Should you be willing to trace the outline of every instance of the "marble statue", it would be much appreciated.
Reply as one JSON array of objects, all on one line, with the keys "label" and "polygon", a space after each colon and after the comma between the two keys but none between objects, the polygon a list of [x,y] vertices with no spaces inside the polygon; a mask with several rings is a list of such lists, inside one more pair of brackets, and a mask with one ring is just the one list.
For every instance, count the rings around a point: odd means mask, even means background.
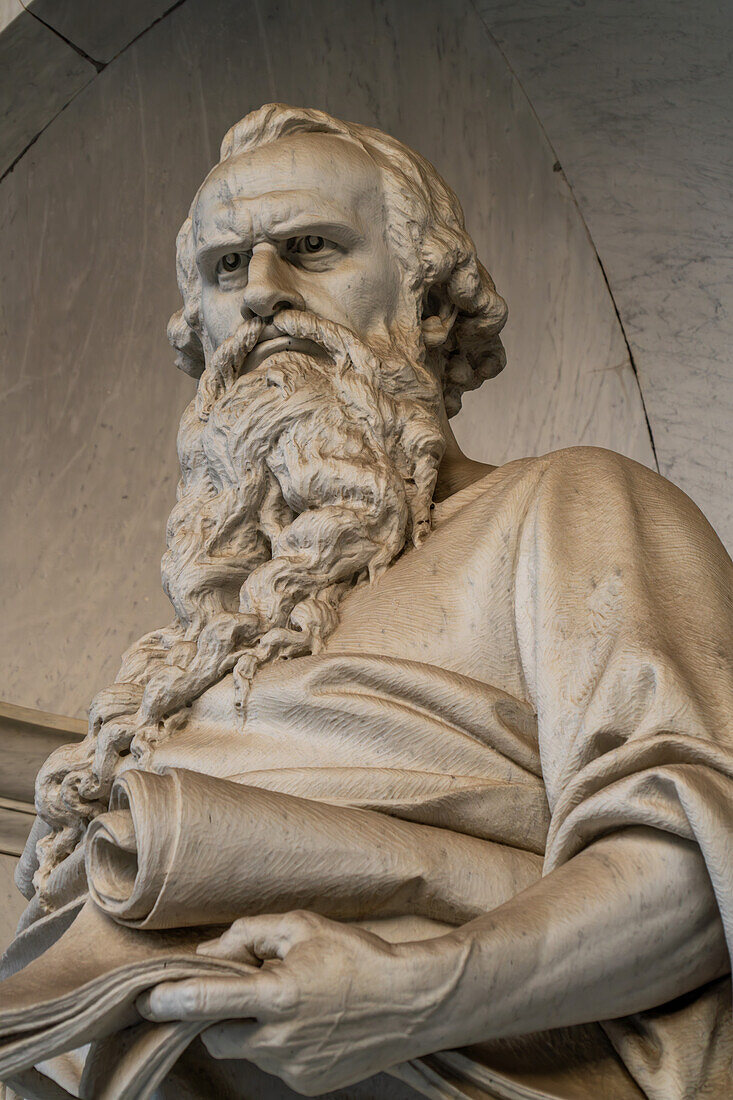
[{"label": "marble statue", "polygon": [[116,681],[93,699],[86,741],[54,752],[37,777],[37,820],[17,876],[30,905],[5,959],[0,995],[0,1078],[23,1097],[275,1097],[343,1090],[342,1097],[603,1097],[672,1100],[733,1095],[730,958],[733,935],[733,567],[715,534],[689,498],[658,475],[612,452],[578,447],[493,468],[462,455],[448,423],[467,392],[502,370],[505,308],[465,229],[458,199],[426,160],[383,133],[311,110],[268,104],[231,128],[178,236],[176,268],[184,305],[168,326],[178,365],[199,382],[177,437],[181,477],[161,570],[175,618],[128,649]]}]

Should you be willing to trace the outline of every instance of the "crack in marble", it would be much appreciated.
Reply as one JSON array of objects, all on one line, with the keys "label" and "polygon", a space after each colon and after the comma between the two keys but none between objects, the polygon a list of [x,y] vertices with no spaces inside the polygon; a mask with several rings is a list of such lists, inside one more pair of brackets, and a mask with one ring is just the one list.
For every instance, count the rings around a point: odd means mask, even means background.
[{"label": "crack in marble", "polygon": [[[24,11],[51,32],[95,68],[97,76],[122,55],[135,43],[155,26],[170,15],[184,4],[187,0],[177,0],[166,11],[151,22],[124,46],[107,62],[99,62],[45,21],[34,12],[21,0]],[[25,146],[6,169],[0,175],[0,185],[35,144],[40,137],[59,117],[81,92],[91,85],[97,77],[93,77],[90,81],[72,95],[66,103],[60,108]]]},{"label": "crack in marble", "polygon": [[107,63],[96,60],[57,29],[48,23],[25,3],[25,0],[20,0],[25,11],[33,18],[61,40],[87,62],[94,66],[98,74],[105,68]]}]

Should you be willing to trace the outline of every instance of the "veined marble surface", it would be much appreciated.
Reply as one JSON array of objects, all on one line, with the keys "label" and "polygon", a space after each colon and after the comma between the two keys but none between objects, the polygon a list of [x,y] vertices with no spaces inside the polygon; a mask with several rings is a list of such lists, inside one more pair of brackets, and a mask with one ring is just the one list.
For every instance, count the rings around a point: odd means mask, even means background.
[{"label": "veined marble surface", "polygon": [[509,363],[504,374],[467,398],[456,429],[469,454],[495,463],[576,443],[607,445],[651,465],[653,458],[637,387],[609,293],[570,191],[529,105],[470,2],[383,0],[356,5],[284,0],[275,6],[234,0],[187,0],[114,59],[47,129],[0,186],[4,373],[0,486],[8,516],[0,549],[0,587],[5,612],[0,699],[71,715],[81,714],[95,691],[113,678],[122,651],[144,631],[169,621],[170,613],[158,580],[165,519],[173,501],[177,475],[174,442],[178,418],[192,391],[192,382],[174,370],[164,334],[166,320],[179,303],[173,268],[175,233],[228,125],[267,99],[316,105],[345,118],[376,124],[424,153],[460,194],[479,253],[511,306],[506,335]]},{"label": "veined marble surface", "polygon": [[0,178],[36,137],[82,88],[96,76],[95,67],[51,30],[29,13],[19,0],[0,0]]},{"label": "veined marble surface", "polygon": [[713,0],[614,0],[613,4],[597,0],[476,0],[477,9],[504,51],[539,116],[577,198],[609,280],[637,366],[662,473],[683,488],[704,511],[730,550],[733,545],[733,123],[732,5]]},{"label": "veined marble surface", "polygon": [[108,63],[137,36],[168,11],[175,6],[176,0],[124,0],[116,2],[99,3],[99,0],[22,0],[29,11],[100,64]]}]

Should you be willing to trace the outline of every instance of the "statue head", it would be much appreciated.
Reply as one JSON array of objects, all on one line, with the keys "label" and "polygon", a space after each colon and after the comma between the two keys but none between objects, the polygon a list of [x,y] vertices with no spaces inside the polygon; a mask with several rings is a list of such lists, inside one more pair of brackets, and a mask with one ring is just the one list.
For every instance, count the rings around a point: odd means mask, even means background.
[{"label": "statue head", "polygon": [[116,681],[94,697],[86,742],[53,753],[37,777],[37,809],[53,830],[39,842],[39,887],[82,837],[86,822],[104,810],[120,758],[130,753],[145,768],[160,738],[171,736],[197,696],[232,671],[236,703],[244,717],[249,686],[258,668],[270,660],[318,653],[337,623],[340,601],[350,586],[375,580],[411,543],[418,547],[430,530],[432,498],[447,439],[446,415],[459,410],[461,394],[500,370],[505,360],[498,334],[507,312],[466,233],[458,200],[426,161],[390,137],[365,127],[339,122],[320,112],[270,105],[246,117],[224,137],[221,160],[202,184],[178,237],[177,265],[184,306],[168,325],[180,366],[198,380],[197,393],[182,417],[177,443],[181,470],[177,501],[169,517],[161,577],[176,614],[172,623],[141,638],[125,653]]},{"label": "statue head", "polygon": [[462,394],[501,371],[506,359],[498,334],[506,319],[506,308],[466,231],[459,201],[428,161],[392,137],[369,127],[340,121],[320,111],[269,104],[251,113],[229,130],[222,143],[220,160],[198,191],[177,240],[177,274],[185,306],[171,318],[168,335],[177,352],[177,365],[197,379],[215,349],[247,315],[273,316],[282,307],[315,312],[326,319],[346,325],[368,343],[391,337],[401,341],[415,360],[423,360],[440,379],[449,417],[459,411]]}]

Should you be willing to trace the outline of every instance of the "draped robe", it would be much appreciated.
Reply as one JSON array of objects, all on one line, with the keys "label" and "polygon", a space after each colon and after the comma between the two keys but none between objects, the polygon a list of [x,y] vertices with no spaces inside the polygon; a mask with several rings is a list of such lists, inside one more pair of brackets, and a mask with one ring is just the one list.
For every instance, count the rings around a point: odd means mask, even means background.
[{"label": "draped robe", "polygon": [[[319,655],[273,662],[256,675],[243,724],[235,715],[232,676],[226,677],[173,720],[155,752],[153,766],[181,768],[324,802],[362,808],[496,842],[541,856],[546,875],[601,836],[629,826],[652,826],[698,844],[709,873],[729,946],[733,944],[733,637],[732,618],[733,566],[711,527],[688,497],[658,475],[610,451],[574,448],[507,464],[434,507],[434,529],[421,549],[407,549],[374,586],[358,586],[342,602],[340,623]],[[723,1096],[731,1090],[731,981],[726,977],[676,1001],[621,1020],[601,1022],[621,1068],[649,1100]],[[478,1049],[414,1065],[403,1079],[428,1096],[545,1095],[539,1092],[493,1092]]]}]

